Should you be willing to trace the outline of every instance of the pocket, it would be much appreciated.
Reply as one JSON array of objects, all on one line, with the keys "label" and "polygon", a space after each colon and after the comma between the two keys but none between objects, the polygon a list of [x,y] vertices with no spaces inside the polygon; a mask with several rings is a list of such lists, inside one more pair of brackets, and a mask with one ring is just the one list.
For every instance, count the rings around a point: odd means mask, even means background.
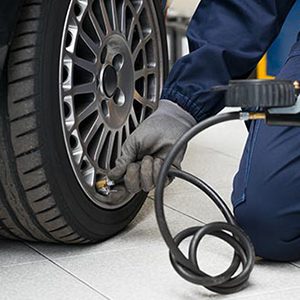
[{"label": "pocket", "polygon": [[233,190],[231,199],[234,208],[246,201],[246,193],[248,182],[252,161],[254,151],[258,133],[262,121],[255,121],[251,123],[248,138],[244,150],[240,163],[239,169],[233,180]]}]

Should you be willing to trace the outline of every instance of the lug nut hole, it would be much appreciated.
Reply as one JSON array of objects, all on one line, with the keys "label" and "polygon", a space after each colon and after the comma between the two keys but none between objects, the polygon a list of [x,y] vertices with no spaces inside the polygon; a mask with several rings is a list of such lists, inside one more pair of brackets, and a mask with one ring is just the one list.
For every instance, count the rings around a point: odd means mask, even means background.
[{"label": "lug nut hole", "polygon": [[109,115],[108,105],[107,101],[103,100],[105,101],[102,101],[101,106],[103,115],[106,117],[110,116]]},{"label": "lug nut hole", "polygon": [[113,99],[116,105],[117,104],[119,106],[123,106],[125,103],[125,96],[123,92],[118,88],[117,88],[114,94]]},{"label": "lug nut hole", "polygon": [[118,54],[113,58],[113,65],[116,70],[119,71],[122,67],[124,63],[124,59],[122,55]]}]

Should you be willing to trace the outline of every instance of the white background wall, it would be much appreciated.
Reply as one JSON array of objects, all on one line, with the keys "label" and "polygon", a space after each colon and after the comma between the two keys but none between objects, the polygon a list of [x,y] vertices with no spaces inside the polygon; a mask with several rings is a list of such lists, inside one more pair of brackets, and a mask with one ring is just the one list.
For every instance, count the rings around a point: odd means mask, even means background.
[{"label": "white background wall", "polygon": [[191,17],[200,1],[201,0],[171,0],[171,7],[172,11],[178,15],[182,15],[184,16]]},{"label": "white background wall", "polygon": [[[170,3],[170,7],[168,13],[169,16],[182,16],[190,18],[193,14],[201,0],[170,0],[169,3]],[[185,55],[189,53],[188,45],[187,40],[185,36],[183,36],[182,39],[182,55]]]}]

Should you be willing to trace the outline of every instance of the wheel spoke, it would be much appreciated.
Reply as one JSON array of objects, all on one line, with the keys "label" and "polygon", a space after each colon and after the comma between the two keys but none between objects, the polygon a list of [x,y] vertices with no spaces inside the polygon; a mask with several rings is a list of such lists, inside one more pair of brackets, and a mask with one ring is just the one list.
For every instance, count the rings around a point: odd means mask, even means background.
[{"label": "wheel spoke", "polygon": [[144,106],[149,107],[154,110],[156,109],[156,104],[157,103],[151,102],[147,100],[143,97],[136,91],[135,91],[134,95],[134,99],[138,102]]},{"label": "wheel spoke", "polygon": [[112,32],[112,28],[111,26],[109,17],[106,5],[105,6],[105,1],[103,0],[97,0],[100,1],[100,5],[103,18],[104,23],[106,30],[106,34],[110,34],[108,33]]},{"label": "wheel spoke", "polygon": [[[127,39],[130,46],[132,46],[135,29],[136,26],[140,27],[140,16],[143,10],[144,6],[144,0],[136,12],[134,8],[132,5],[132,3],[129,3],[129,6],[133,15],[133,18],[129,28],[129,34]],[[139,32],[140,38],[142,38],[143,34],[141,29],[139,28],[140,29]]]},{"label": "wheel spoke", "polygon": [[145,3],[146,2],[142,1],[136,13],[137,17],[138,20],[139,18],[141,13],[145,7]]},{"label": "wheel spoke", "polygon": [[73,157],[76,162],[78,165],[81,164],[81,163],[83,159],[83,151],[82,149],[78,149],[73,152]]},{"label": "wheel spoke", "polygon": [[146,106],[143,106],[141,112],[141,114],[139,122],[142,123],[146,116]]},{"label": "wheel spoke", "polygon": [[[100,26],[98,21],[95,16],[95,15],[92,10],[90,10],[89,15],[93,26],[98,37],[101,43],[105,37],[105,35]],[[103,0],[99,0],[102,2],[103,2]]]},{"label": "wheel spoke", "polygon": [[116,1],[121,1],[119,0],[110,0],[112,11],[113,28],[115,31],[119,31],[120,30],[119,25],[118,14],[117,10]]},{"label": "wheel spoke", "polygon": [[125,122],[125,127],[126,137],[127,139],[130,135],[130,130],[129,117],[126,123]]},{"label": "wheel spoke", "polygon": [[116,132],[113,133],[112,132],[109,138],[108,147],[106,153],[105,167],[106,169],[110,169],[110,166],[111,162],[114,143],[116,135]]},{"label": "wheel spoke", "polygon": [[[82,146],[79,142],[76,147],[73,149],[72,150],[72,154],[73,158],[76,162],[77,164],[81,163],[84,155],[83,152]],[[79,138],[79,137],[76,129],[72,132],[72,135],[78,142]],[[68,136],[68,137],[70,141],[70,136]]]},{"label": "wheel spoke", "polygon": [[134,95],[134,99],[144,106],[149,104],[145,99],[143,96],[141,96],[139,92],[135,90]]},{"label": "wheel spoke", "polygon": [[146,76],[145,73],[144,69],[140,69],[142,70],[135,71],[135,81],[139,80],[140,78],[144,78]]},{"label": "wheel spoke", "polygon": [[121,128],[119,131],[118,137],[117,152],[117,156],[119,157],[121,156],[122,148],[123,131]]},{"label": "wheel spoke", "polygon": [[63,70],[61,71],[62,73],[62,86],[65,93],[69,92],[72,88],[72,61],[68,55],[65,55],[64,59],[63,60]]},{"label": "wheel spoke", "polygon": [[140,40],[137,45],[135,49],[134,50],[132,57],[133,57],[133,61],[137,61],[136,60],[141,50],[145,50],[145,44],[143,40]]},{"label": "wheel spoke", "polygon": [[127,39],[128,41],[128,43],[130,47],[132,46],[134,33],[136,22],[135,24],[135,19],[133,19],[130,25]]},{"label": "wheel spoke", "polygon": [[103,123],[100,120],[100,115],[98,115],[97,119],[95,121],[92,125],[86,136],[83,140],[84,143],[88,146],[91,141],[100,127]]},{"label": "wheel spoke", "polygon": [[80,28],[79,33],[82,39],[90,50],[92,51],[96,58],[99,52],[99,48],[97,44],[92,40],[82,28]]},{"label": "wheel spoke", "polygon": [[97,145],[94,157],[92,159],[97,162],[99,159],[99,157],[103,149],[105,141],[106,141],[106,138],[109,133],[108,129],[104,127],[104,130],[103,130],[99,139],[98,145]]},{"label": "wheel spoke", "polygon": [[74,63],[75,64],[83,69],[84,69],[93,74],[95,74],[97,69],[97,68],[96,64],[89,61],[85,59],[83,59],[77,56],[78,55],[74,55],[71,57]]},{"label": "wheel spoke", "polygon": [[97,101],[94,101],[89,105],[79,114],[77,116],[76,120],[78,123],[79,124],[93,113],[98,110],[98,106],[96,102]]},{"label": "wheel spoke", "polygon": [[151,33],[149,34],[144,38],[139,41],[135,49],[134,48],[133,56],[133,60],[136,61],[138,55],[141,50],[147,51],[145,49],[146,44],[152,39],[152,33]]},{"label": "wheel spoke", "polygon": [[133,123],[136,129],[139,125],[139,122],[137,118],[136,113],[134,109],[132,109],[131,114],[131,116]]},{"label": "wheel spoke", "polygon": [[71,91],[72,91],[74,95],[86,94],[94,92],[95,94],[96,90],[96,84],[93,80],[93,82],[90,82],[78,85],[75,85]]},{"label": "wheel spoke", "polygon": [[96,177],[95,170],[94,168],[90,168],[84,172],[83,173],[84,178],[87,184],[91,187],[93,187],[95,184]]},{"label": "wheel spoke", "polygon": [[143,69],[136,71],[135,72],[135,81],[143,77],[145,78],[150,75],[155,74],[153,75],[157,74],[158,71],[157,68],[143,68]]},{"label": "wheel spoke", "polygon": [[[121,34],[122,32],[125,37],[126,35],[126,10],[127,8],[126,1],[123,1],[121,8],[121,13],[120,24],[120,28]],[[117,1],[119,0],[115,0]]]}]

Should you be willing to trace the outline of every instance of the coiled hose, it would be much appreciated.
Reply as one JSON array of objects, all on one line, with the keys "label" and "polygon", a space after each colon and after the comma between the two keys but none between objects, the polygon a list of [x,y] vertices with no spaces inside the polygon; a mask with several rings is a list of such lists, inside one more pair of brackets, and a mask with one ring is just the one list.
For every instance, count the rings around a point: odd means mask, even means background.
[{"label": "coiled hose", "polygon": [[[195,136],[206,129],[214,125],[224,122],[234,120],[244,120],[255,119],[255,114],[239,112],[232,112],[218,115],[210,118],[200,123],[194,127],[179,139],[166,158],[160,172],[156,189],[155,198],[155,208],[158,225],[161,233],[170,251],[170,259],[173,266],[177,273],[186,280],[195,284],[201,285],[214,292],[221,294],[229,294],[237,292],[245,288],[255,263],[255,257],[254,248],[249,238],[242,229],[238,227],[234,217],[230,210],[222,199],[210,186],[200,179],[186,172],[172,168],[172,163],[182,148]],[[222,213],[227,222],[215,222],[203,226],[191,227],[179,233],[173,238],[168,227],[165,216],[163,203],[165,183],[168,176],[185,180],[202,190],[216,205]],[[197,260],[197,251],[200,241],[206,235],[211,235],[223,240],[229,244],[234,250],[234,255],[231,264],[227,270],[218,276],[211,276],[200,270]],[[178,248],[182,241],[189,237],[192,237],[189,247],[188,258]],[[240,265],[242,266],[242,271],[236,275]],[[260,113],[257,118],[262,118]]]}]

